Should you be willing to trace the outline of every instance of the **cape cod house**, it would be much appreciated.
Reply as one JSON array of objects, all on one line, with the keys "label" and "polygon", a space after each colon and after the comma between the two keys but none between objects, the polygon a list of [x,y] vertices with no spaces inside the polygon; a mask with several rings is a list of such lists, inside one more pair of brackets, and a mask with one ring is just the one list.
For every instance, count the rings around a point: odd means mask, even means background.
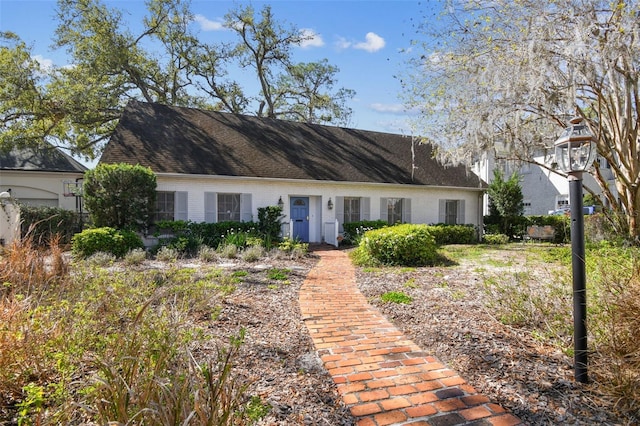
[{"label": "cape cod house", "polygon": [[125,163],[149,167],[156,173],[158,186],[157,219],[215,222],[231,220],[256,221],[258,207],[281,205],[286,219],[285,234],[303,241],[336,244],[343,222],[382,219],[389,222],[469,224],[480,226],[482,222],[482,198],[487,185],[464,167],[445,167],[434,159],[431,145],[414,142],[412,138],[400,135],[271,119],[133,101],[128,104],[100,159],[100,163]]}]

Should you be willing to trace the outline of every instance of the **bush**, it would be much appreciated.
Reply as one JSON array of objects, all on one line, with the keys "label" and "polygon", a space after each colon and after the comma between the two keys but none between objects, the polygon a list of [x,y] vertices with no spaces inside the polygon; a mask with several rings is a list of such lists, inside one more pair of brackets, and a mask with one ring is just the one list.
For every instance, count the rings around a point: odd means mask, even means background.
[{"label": "bush", "polygon": [[440,245],[451,244],[472,244],[477,242],[477,233],[475,227],[472,225],[456,225],[439,224],[435,225],[428,226],[429,233],[434,237],[436,244]]},{"label": "bush", "polygon": [[434,237],[430,233],[427,225],[403,224],[390,227],[367,231],[362,238],[359,246],[367,255],[383,265],[416,266],[433,265],[439,257]]},{"label": "bush", "polygon": [[155,207],[156,193],[156,176],[150,168],[125,164],[100,164],[94,169],[86,172],[83,187],[85,208],[89,211],[94,225],[98,227],[108,227],[139,230],[146,229],[150,224]]},{"label": "bush", "polygon": [[116,230],[110,227],[96,228],[88,229],[74,236],[72,240],[72,252],[76,257],[86,258],[97,252],[103,252],[112,254],[117,257],[122,257],[131,250],[144,247],[141,238],[135,233],[131,231],[121,230]]},{"label": "bush", "polygon": [[487,234],[483,236],[483,241],[485,244],[498,245],[505,244],[509,243],[509,238],[507,235],[503,234]]},{"label": "bush", "polygon": [[264,249],[260,246],[249,246],[243,251],[241,256],[244,261],[250,262],[254,262],[259,260],[264,254]]},{"label": "bush", "polygon": [[343,228],[344,230],[342,244],[349,245],[358,245],[362,237],[366,231],[376,229],[384,228],[389,226],[388,222],[383,220],[377,220],[373,221],[364,221],[352,222],[343,224]]},{"label": "bush", "polygon": [[74,234],[81,231],[83,225],[81,215],[75,212],[55,207],[36,207],[24,205],[20,205],[21,235],[30,237],[33,244],[40,246],[47,246],[54,236],[59,236],[58,244],[69,244],[72,240]]},{"label": "bush", "polygon": [[271,244],[279,241],[282,225],[281,221],[284,216],[282,214],[282,208],[278,206],[270,206],[258,208],[258,222],[257,229],[259,234],[263,239],[266,244],[264,248],[270,248]]},{"label": "bush", "polygon": [[179,258],[179,253],[177,249],[167,246],[162,246],[156,254],[156,259],[160,261],[167,262],[174,262]]},{"label": "bush", "polygon": [[139,265],[143,263],[146,259],[147,255],[146,251],[142,248],[137,248],[130,251],[124,256],[124,263],[131,266],[135,265]]}]

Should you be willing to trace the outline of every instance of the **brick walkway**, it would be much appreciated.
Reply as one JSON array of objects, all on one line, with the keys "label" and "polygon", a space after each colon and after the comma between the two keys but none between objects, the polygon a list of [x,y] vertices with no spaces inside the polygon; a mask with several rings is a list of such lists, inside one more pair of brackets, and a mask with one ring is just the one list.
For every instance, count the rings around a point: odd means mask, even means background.
[{"label": "brick walkway", "polygon": [[483,426],[496,425],[523,425],[519,419],[477,392],[455,372],[424,351],[400,332],[376,309],[369,304],[357,288],[355,280],[355,270],[345,252],[323,247],[315,251],[321,260],[309,273],[300,291],[300,305],[302,314],[318,353],[337,386],[338,391],[356,419],[359,426],[404,425],[422,426],[469,425]]}]

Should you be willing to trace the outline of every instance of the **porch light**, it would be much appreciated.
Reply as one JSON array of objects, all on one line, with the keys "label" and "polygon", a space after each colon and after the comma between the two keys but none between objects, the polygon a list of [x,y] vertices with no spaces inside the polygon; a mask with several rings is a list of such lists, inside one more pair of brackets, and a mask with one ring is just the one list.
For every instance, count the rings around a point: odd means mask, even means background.
[{"label": "porch light", "polygon": [[333,209],[333,203],[330,197],[327,204],[328,209],[331,210]]},{"label": "porch light", "polygon": [[586,125],[582,124],[582,118],[578,117],[570,121],[571,125],[565,129],[563,133],[555,143],[555,152],[556,162],[561,170],[567,173],[569,182],[570,202],[570,228],[572,255],[573,310],[574,336],[574,375],[577,382],[588,383],[587,366],[588,357],[587,348],[587,332],[586,323],[587,309],[585,259],[584,226],[582,179],[583,172],[591,167],[596,155],[596,148],[593,136]]},{"label": "porch light", "polygon": [[284,203],[281,196],[280,196],[278,201],[277,204],[279,208],[280,206],[281,210],[284,206]]}]

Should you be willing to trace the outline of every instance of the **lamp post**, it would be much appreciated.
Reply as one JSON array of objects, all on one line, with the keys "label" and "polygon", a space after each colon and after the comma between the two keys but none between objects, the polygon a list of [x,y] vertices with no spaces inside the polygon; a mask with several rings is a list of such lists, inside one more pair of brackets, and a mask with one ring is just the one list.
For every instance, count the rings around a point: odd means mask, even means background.
[{"label": "lamp post", "polygon": [[582,118],[577,117],[571,120],[571,124],[555,142],[555,158],[559,168],[568,175],[570,196],[570,207],[572,259],[573,291],[574,350],[574,373],[576,382],[588,383],[587,368],[587,339],[586,316],[587,311],[584,230],[583,200],[582,187],[582,173],[592,165],[596,155],[596,149],[593,136],[586,125],[582,123]]}]

